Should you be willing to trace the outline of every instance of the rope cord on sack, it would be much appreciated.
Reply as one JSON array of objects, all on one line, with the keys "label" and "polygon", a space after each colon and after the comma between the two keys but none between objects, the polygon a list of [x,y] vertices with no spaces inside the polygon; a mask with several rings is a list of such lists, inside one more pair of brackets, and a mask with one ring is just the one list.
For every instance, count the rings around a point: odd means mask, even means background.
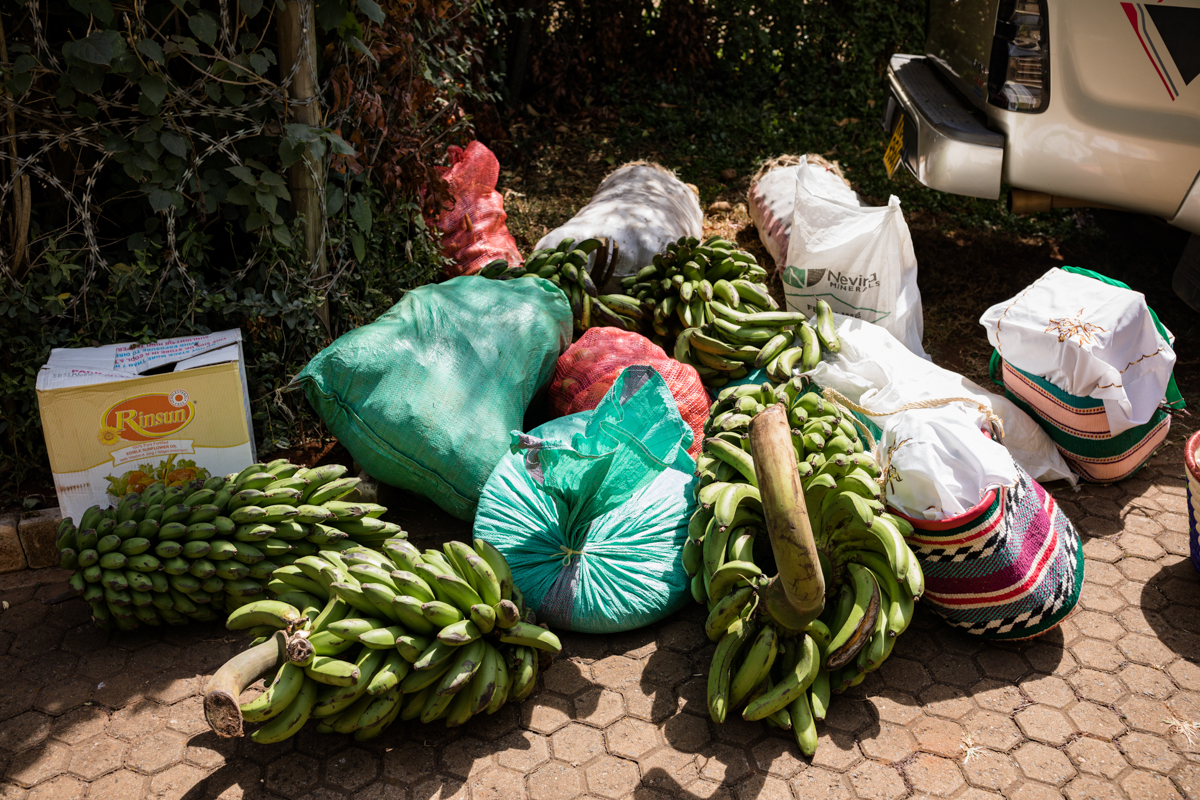
[{"label": "rope cord on sack", "polygon": [[825,388],[824,393],[825,399],[842,404],[851,409],[865,415],[878,417],[894,415],[909,410],[925,408],[936,408],[956,402],[961,402],[973,405],[984,415],[993,431],[998,436],[999,440],[1003,440],[1004,434],[1003,420],[990,407],[974,398],[958,397],[913,401],[889,412],[878,412],[867,409],[851,401],[832,388]]},{"label": "rope cord on sack", "polygon": [[571,557],[575,555],[583,556],[587,554],[581,550],[575,550],[565,545],[561,545],[559,549],[564,555],[561,562],[563,566],[569,566],[571,562]]}]

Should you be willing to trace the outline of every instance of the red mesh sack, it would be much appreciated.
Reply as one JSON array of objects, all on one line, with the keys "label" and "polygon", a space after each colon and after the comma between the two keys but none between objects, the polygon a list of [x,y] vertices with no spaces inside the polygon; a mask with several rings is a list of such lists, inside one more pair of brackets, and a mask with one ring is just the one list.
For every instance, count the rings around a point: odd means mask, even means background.
[{"label": "red mesh sack", "polygon": [[448,183],[456,204],[445,211],[431,224],[442,233],[442,252],[457,263],[446,269],[450,277],[476,273],[488,263],[496,259],[504,259],[512,266],[523,263],[515,242],[507,227],[503,198],[495,189],[499,175],[499,164],[494,154],[480,142],[472,141],[465,149],[451,145],[447,151],[452,166],[437,168]]},{"label": "red mesh sack", "polygon": [[709,414],[710,400],[695,369],[671,358],[659,347],[639,334],[612,327],[589,328],[558,360],[549,392],[550,401],[557,414],[568,415],[595,408],[626,367],[637,365],[651,365],[666,382],[677,404],[681,417],[692,429],[694,437],[688,452],[694,459],[700,453],[703,437],[703,429]]}]

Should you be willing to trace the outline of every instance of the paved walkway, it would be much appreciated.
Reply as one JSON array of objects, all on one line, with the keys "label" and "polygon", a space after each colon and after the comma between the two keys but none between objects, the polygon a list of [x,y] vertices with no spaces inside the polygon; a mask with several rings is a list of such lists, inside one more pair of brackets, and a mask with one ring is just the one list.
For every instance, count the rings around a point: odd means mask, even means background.
[{"label": "paved walkway", "polygon": [[703,691],[712,647],[704,637],[698,607],[651,629],[610,637],[563,635],[564,650],[529,701],[456,729],[400,723],[374,743],[305,731],[286,743],[263,747],[244,740],[219,740],[202,721],[200,692],[208,675],[242,646],[243,640],[211,625],[112,636],[91,627],[81,601],[48,606],[41,601],[62,592],[65,575],[57,570],[17,573],[0,581],[0,800],[140,800],[144,798],[286,798],[293,800],[559,799],[700,797],[894,800],[907,797],[1033,800],[1056,797],[1165,800],[1200,796],[1200,579],[1189,560],[1181,424],[1146,471],[1118,486],[1054,491],[1085,539],[1086,577],[1080,607],[1059,629],[1029,644],[985,645],[949,630],[928,612],[920,613],[885,665],[848,694],[835,698],[814,760],[801,759],[789,734],[768,733],[759,723],[711,724]]}]

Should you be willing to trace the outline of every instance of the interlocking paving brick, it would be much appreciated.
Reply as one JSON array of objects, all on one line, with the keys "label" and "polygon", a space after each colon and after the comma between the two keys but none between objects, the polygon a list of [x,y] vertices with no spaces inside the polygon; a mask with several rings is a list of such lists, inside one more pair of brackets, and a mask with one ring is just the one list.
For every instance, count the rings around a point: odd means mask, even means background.
[{"label": "interlocking paving brick", "polygon": [[206,777],[206,772],[196,767],[185,764],[178,764],[157,774],[152,778],[148,795],[151,800],[182,800],[186,796],[193,793]]},{"label": "interlocking paving brick", "polygon": [[1044,705],[1034,705],[1017,713],[1015,720],[1025,735],[1032,739],[1055,745],[1064,744],[1075,731],[1074,727],[1061,711]]},{"label": "interlocking paving brick", "polygon": [[386,779],[406,785],[412,785],[418,782],[422,777],[435,772],[438,754],[433,748],[423,747],[406,743],[400,746],[386,750],[383,756],[383,774]]},{"label": "interlocking paving brick", "polygon": [[793,739],[780,737],[770,737],[751,748],[751,758],[758,771],[785,779],[789,779],[808,765],[802,759]]},{"label": "interlocking paving brick", "polygon": [[122,769],[108,774],[90,784],[88,795],[88,800],[141,800],[145,795],[149,781],[148,777],[136,773],[129,770]]},{"label": "interlocking paving brick", "polygon": [[527,702],[521,706],[522,725],[542,734],[550,734],[567,724],[571,719],[573,712],[571,700],[553,695],[539,695],[536,702]]},{"label": "interlocking paving brick", "polygon": [[1076,772],[1069,759],[1061,750],[1036,742],[1028,742],[1014,751],[1013,758],[1026,776],[1034,780],[1058,786],[1075,776]]},{"label": "interlocking paving brick", "polygon": [[976,752],[965,755],[961,764],[962,772],[968,782],[977,787],[1002,792],[1020,779],[1020,772],[1010,756],[985,749],[981,749]]},{"label": "interlocking paving brick", "polygon": [[796,798],[821,798],[821,800],[845,800],[854,796],[846,784],[842,775],[823,769],[813,767],[803,771],[790,781],[790,785]]},{"label": "interlocking paving brick", "polygon": [[943,652],[930,660],[926,666],[932,678],[940,684],[963,687],[968,687],[977,681],[981,676],[975,664],[967,657],[947,652]]},{"label": "interlocking paving brick", "polygon": [[1114,614],[1126,606],[1125,600],[1118,594],[1109,588],[1085,582],[1080,594],[1079,606],[1087,610],[1107,614]]},{"label": "interlocking paving brick", "polygon": [[1161,700],[1169,699],[1178,690],[1168,674],[1161,670],[1139,664],[1127,664],[1119,670],[1118,674],[1124,684],[1134,693]]},{"label": "interlocking paving brick", "polygon": [[662,736],[670,747],[685,752],[698,752],[712,740],[709,719],[683,714],[679,714],[667,720],[661,727]]},{"label": "interlocking paving brick", "polygon": [[1125,731],[1125,726],[1120,715],[1109,708],[1088,702],[1081,702],[1068,709],[1067,713],[1071,720],[1080,732],[1103,739],[1112,739]]},{"label": "interlocking paving brick", "polygon": [[[639,767],[642,777],[641,782],[642,786],[651,786],[670,791],[675,787],[693,783],[700,775],[700,770],[708,761],[708,757],[682,753],[669,747],[662,747],[642,757],[639,761]],[[720,785],[720,781],[715,782]]]},{"label": "interlocking paving brick", "polygon": [[988,649],[978,654],[975,660],[985,676],[1006,681],[1014,681],[1029,672],[1029,667],[1020,654],[1011,651],[998,649]]},{"label": "interlocking paving brick", "polygon": [[898,800],[906,795],[908,791],[902,778],[895,768],[870,761],[866,761],[858,765],[848,772],[847,776],[857,795],[865,800]]},{"label": "interlocking paving brick", "polygon": [[1176,655],[1172,650],[1156,638],[1139,634],[1129,634],[1117,642],[1118,646],[1127,659],[1137,663],[1160,668],[1168,664],[1175,659]]},{"label": "interlocking paving brick", "polygon": [[935,684],[920,692],[919,698],[924,705],[925,712],[932,715],[945,717],[951,719],[960,719],[977,707],[972,700],[968,698],[962,690],[955,687]]},{"label": "interlocking paving brick", "polygon": [[1083,737],[1067,745],[1067,753],[1080,772],[1101,776],[1109,779],[1116,778],[1129,764],[1114,743],[1087,737]]},{"label": "interlocking paving brick", "polygon": [[[659,746],[659,735],[655,726],[647,722],[633,718],[624,718],[610,726],[604,733],[604,738],[609,754],[635,760]],[[691,727],[702,727],[707,735],[707,726],[702,722],[678,715],[672,720],[683,720]]]},{"label": "interlocking paving brick", "polygon": [[791,791],[786,781],[779,778],[755,774],[748,777],[734,787],[733,796],[738,800],[793,800]]},{"label": "interlocking paving brick", "polygon": [[69,769],[74,774],[89,782],[121,766],[123,762],[127,745],[121,741],[104,736],[99,737],[80,743],[72,748],[72,756]]},{"label": "interlocking paving brick", "polygon": [[1010,792],[1011,800],[1059,800],[1062,796],[1061,791],[1052,786],[1032,781],[1022,783]]},{"label": "interlocking paving brick", "polygon": [[957,764],[952,760],[925,753],[921,753],[916,759],[903,766],[904,771],[915,790],[937,797],[950,797],[964,785],[964,780]]},{"label": "interlocking paving brick", "polygon": [[885,687],[867,694],[867,702],[874,707],[876,715],[883,722],[888,722],[900,725],[906,725],[922,715],[920,704],[914,697],[898,690]]},{"label": "interlocking paving brick", "polygon": [[1074,692],[1068,683],[1061,678],[1054,676],[1038,675],[1029,677],[1021,682],[1021,689],[1033,702],[1061,709],[1076,701]]},{"label": "interlocking paving brick", "polygon": [[133,740],[164,727],[171,715],[168,709],[150,700],[143,700],[125,706],[111,715],[108,730],[109,734],[126,740]]},{"label": "interlocking paving brick", "polygon": [[1145,772],[1134,772],[1120,780],[1120,784],[1129,800],[1180,800],[1180,795],[1170,780],[1164,776]]},{"label": "interlocking paving brick", "polygon": [[1134,732],[1120,738],[1116,743],[1130,763],[1135,767],[1166,774],[1181,762],[1180,757],[1172,751],[1167,741],[1160,737],[1152,736],[1144,733]]},{"label": "interlocking paving brick", "polygon": [[[658,723],[662,722],[675,714],[679,708],[679,702],[671,688],[648,684],[635,683],[628,685],[622,690],[625,707],[628,713],[636,717]],[[708,715],[706,704],[702,714]]]},{"label": "interlocking paving brick", "polygon": [[1023,737],[1011,717],[995,712],[979,710],[970,714],[962,720],[962,727],[965,731],[965,737],[969,737],[972,745],[980,746],[999,751],[1007,751],[1021,741]]},{"label": "interlocking paving brick", "polygon": [[470,794],[467,784],[452,777],[440,775],[434,775],[413,786],[409,792],[409,797],[415,800],[468,800]]},{"label": "interlocking paving brick", "polygon": [[492,766],[486,770],[478,773],[468,781],[472,800],[523,800],[526,796],[524,789],[524,780],[521,773],[511,770]]},{"label": "interlocking paving brick", "polygon": [[593,680],[596,684],[615,690],[619,690],[631,685],[637,685],[641,680],[641,665],[636,660],[617,655],[608,657],[592,664],[591,669]]},{"label": "interlocking paving brick", "polygon": [[1129,695],[1117,702],[1114,707],[1121,716],[1126,725],[1137,730],[1158,734],[1165,734],[1170,726],[1163,720],[1170,717],[1168,705],[1162,701],[1155,700],[1141,696]]},{"label": "interlocking paving brick", "polygon": [[1012,683],[998,681],[991,678],[985,678],[970,688],[970,695],[980,707],[1003,714],[1010,714],[1029,703],[1018,686]]},{"label": "interlocking paving brick", "polygon": [[517,731],[498,742],[497,759],[501,766],[527,773],[549,759],[549,738],[530,731]]},{"label": "interlocking paving brick", "polygon": [[590,793],[615,800],[628,796],[637,784],[640,776],[638,766],[632,762],[605,755],[587,767],[586,772],[587,787]]},{"label": "interlocking paving brick", "polygon": [[574,767],[554,760],[542,766],[528,778],[528,794],[531,800],[570,800],[586,791],[583,768]]},{"label": "interlocking paving brick", "polygon": [[297,798],[315,785],[319,778],[320,764],[317,760],[299,753],[290,753],[267,766],[265,777],[265,784],[268,789],[289,798]]},{"label": "interlocking paving brick", "polygon": [[815,766],[824,767],[837,772],[842,772],[862,759],[854,736],[839,733],[835,736],[827,731],[819,736],[817,750],[810,762]]},{"label": "interlocking paving brick", "polygon": [[1110,704],[1115,702],[1126,693],[1126,688],[1115,675],[1088,668],[1079,670],[1067,678],[1072,687],[1077,691],[1082,698],[1103,704]]},{"label": "interlocking paving brick", "polygon": [[839,698],[837,702],[831,702],[825,721],[826,726],[835,730],[856,733],[864,730],[871,724],[872,718],[865,702],[846,698],[845,694]]},{"label": "interlocking paving brick", "polygon": [[607,726],[623,716],[625,712],[623,695],[615,691],[596,687],[589,690],[575,698],[574,703],[575,710],[574,719],[602,728]]},{"label": "interlocking paving brick", "polygon": [[893,655],[883,665],[878,672],[888,686],[898,689],[910,694],[926,687],[932,682],[924,666],[918,661]]},{"label": "interlocking paving brick", "polygon": [[51,718],[44,714],[34,711],[29,711],[12,718],[0,724],[0,749],[12,752],[19,752],[41,743],[49,736],[51,728]]},{"label": "interlocking paving brick", "polygon": [[161,730],[133,742],[126,760],[126,765],[137,771],[149,774],[156,773],[183,760],[186,739],[182,734],[172,730]]},{"label": "interlocking paving brick", "polygon": [[572,723],[552,735],[550,745],[554,758],[573,765],[585,764],[597,756],[605,752],[603,732],[579,723]]},{"label": "interlocking paving brick", "polygon": [[592,686],[589,667],[574,660],[565,658],[559,658],[554,661],[548,669],[541,673],[544,687],[550,691],[573,697]]},{"label": "interlocking paving brick", "polygon": [[1123,800],[1123,794],[1114,782],[1088,775],[1077,777],[1064,788],[1065,795],[1071,800]]},{"label": "interlocking paving brick", "polygon": [[880,725],[878,732],[867,732],[860,738],[859,745],[864,755],[870,758],[885,762],[892,763],[901,761],[913,754],[917,749],[917,743],[913,736],[903,727],[892,724],[885,723]]},{"label": "interlocking paving brick", "polygon": [[948,758],[956,758],[961,752],[966,735],[961,725],[955,722],[933,717],[924,717],[911,728],[921,750]]}]

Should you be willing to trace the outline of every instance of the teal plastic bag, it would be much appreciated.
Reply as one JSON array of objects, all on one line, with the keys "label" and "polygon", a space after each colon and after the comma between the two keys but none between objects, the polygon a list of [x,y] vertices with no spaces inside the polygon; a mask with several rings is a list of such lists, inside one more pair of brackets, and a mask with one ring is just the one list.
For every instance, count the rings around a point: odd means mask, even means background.
[{"label": "teal plastic bag", "polygon": [[500,281],[464,275],[441,284],[418,287],[374,322],[344,334],[310,361],[296,379],[302,385],[313,408],[358,464],[379,481],[428,497],[453,516],[470,521],[483,488],[496,463],[508,452],[509,432],[522,427],[525,411],[538,389],[550,381],[557,359],[570,343],[572,315],[565,295],[550,282],[539,279]]},{"label": "teal plastic bag", "polygon": [[510,453],[499,462],[484,488],[475,521],[475,536],[489,541],[504,554],[529,605],[535,609],[539,620],[553,627],[589,633],[613,633],[651,624],[682,608],[690,599],[689,580],[682,567],[681,552],[694,506],[694,464],[686,449],[693,433],[681,417],[666,382],[650,366],[627,367],[595,409],[553,420],[527,434],[513,432]]}]

